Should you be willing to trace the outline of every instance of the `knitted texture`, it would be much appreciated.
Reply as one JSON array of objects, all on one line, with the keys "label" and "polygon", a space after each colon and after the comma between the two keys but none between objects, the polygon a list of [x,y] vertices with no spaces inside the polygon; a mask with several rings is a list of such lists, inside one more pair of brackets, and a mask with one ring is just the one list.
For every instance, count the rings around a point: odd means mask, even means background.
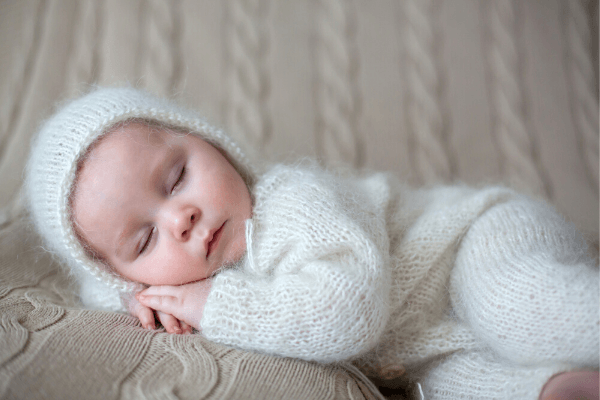
[{"label": "knitted texture", "polygon": [[446,358],[430,370],[423,374],[421,381],[424,393],[426,399],[448,399],[465,400],[469,399],[490,400],[538,399],[542,389],[548,378],[557,373],[570,369],[568,365],[555,364],[541,365],[534,367],[511,364],[499,359],[496,355],[483,351],[458,352]]},{"label": "knitted texture", "polygon": [[390,372],[407,370],[411,379],[422,383],[429,398],[537,398],[544,383],[556,372],[582,367],[598,367],[598,268],[588,256],[583,238],[549,207],[502,187],[476,189],[459,186],[413,190],[380,173],[364,178],[343,178],[310,168],[278,166],[260,178],[255,187],[255,211],[247,233],[248,256],[242,268],[227,270],[216,276],[201,321],[203,335],[211,340],[261,352],[326,362],[350,359],[369,376],[388,377]]},{"label": "knitted texture", "polygon": [[195,113],[181,108],[174,103],[132,88],[101,88],[67,104],[50,119],[44,123],[33,145],[27,169],[26,190],[32,220],[44,239],[48,249],[59,256],[88,290],[82,291],[84,300],[94,293],[100,295],[110,290],[110,295],[101,297],[104,301],[111,299],[111,305],[100,301],[94,302],[112,310],[121,309],[114,293],[136,290],[138,285],[124,279],[112,272],[104,265],[90,256],[79,242],[73,228],[69,199],[76,176],[78,162],[86,153],[90,145],[100,138],[116,124],[135,118],[150,121],[197,134],[224,151],[234,166],[250,186],[254,173],[240,148],[219,130],[210,125]]},{"label": "knitted texture", "polygon": [[549,361],[592,367],[598,367],[599,336],[598,332],[599,316],[598,304],[599,298],[598,269],[588,254],[587,247],[582,237],[546,204],[519,197],[491,209],[474,224],[465,237],[455,263],[450,286],[455,311],[489,347],[509,361],[525,365]]},{"label": "knitted texture", "polygon": [[387,240],[383,211],[364,190],[359,190],[356,183],[335,181],[332,176],[316,171],[280,166],[263,177],[254,192],[256,203],[247,242],[250,246],[245,268],[225,271],[215,277],[201,322],[203,334],[211,340],[258,351],[326,362],[338,361],[352,357],[374,346],[389,317],[388,302],[389,284]]},{"label": "knitted texture", "polygon": [[[556,372],[583,367],[598,367],[598,267],[589,257],[583,238],[548,206],[501,187],[478,189],[461,186],[436,186],[417,190],[401,184],[385,174],[373,174],[362,177],[334,175],[316,167],[275,165],[251,186],[254,202],[252,219],[247,222],[246,236],[247,254],[238,267],[224,270],[214,277],[201,322],[202,334],[212,341],[264,353],[324,362],[349,360],[370,376],[389,377],[389,372],[407,370],[410,378],[420,382],[429,398],[537,398],[544,383]],[[95,116],[96,125],[85,124],[79,129],[67,107],[45,125],[33,151],[27,178],[33,218],[51,246],[79,273],[81,296],[89,307],[122,310],[119,293],[132,287],[108,272],[88,258],[69,225],[68,195],[73,182],[75,165],[90,144],[118,120],[144,117],[187,128],[195,121],[182,111],[160,113],[172,104],[153,99],[147,108],[97,108],[97,102],[83,108],[85,97],[75,106]],[[222,146],[243,174],[253,170],[235,146],[218,131],[198,122],[192,129]],[[116,92],[97,91],[92,97],[107,93],[106,105]],[[136,99],[154,98],[126,89]],[[71,140],[66,132],[81,133]],[[62,168],[62,176],[52,171]]]},{"label": "knitted texture", "polygon": [[378,346],[372,354],[360,361],[371,375],[378,375],[381,367],[388,365],[403,364],[409,366],[444,353],[477,346],[478,342],[470,330],[449,316],[448,282],[454,263],[454,257],[461,238],[475,219],[489,208],[504,201],[515,194],[504,188],[493,187],[481,190],[464,187],[435,187],[430,189],[414,190],[404,186],[398,186],[388,206],[388,233],[392,241],[390,270],[392,274],[390,304],[392,304],[391,316],[386,330]]}]

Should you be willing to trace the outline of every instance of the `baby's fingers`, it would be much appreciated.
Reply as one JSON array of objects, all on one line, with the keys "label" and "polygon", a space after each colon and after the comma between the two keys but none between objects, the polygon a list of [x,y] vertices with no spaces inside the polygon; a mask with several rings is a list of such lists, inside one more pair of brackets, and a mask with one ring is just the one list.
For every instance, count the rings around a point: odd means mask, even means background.
[{"label": "baby's fingers", "polygon": [[155,320],[153,310],[143,305],[138,303],[134,308],[135,312],[135,316],[137,316],[141,323],[143,328],[148,329],[156,329]]},{"label": "baby's fingers", "polygon": [[177,319],[171,315],[157,310],[157,315],[162,325],[164,326],[168,333],[172,333],[179,334],[184,333]]},{"label": "baby's fingers", "polygon": [[145,306],[161,312],[167,314],[171,315],[180,320],[180,305],[178,299],[174,297],[170,296],[162,296],[146,295],[138,294],[136,297],[141,304]]},{"label": "baby's fingers", "polygon": [[182,286],[172,286],[165,285],[161,286],[151,286],[140,292],[135,296],[138,297],[139,295],[146,296],[166,296],[177,297],[180,295]]},{"label": "baby's fingers", "polygon": [[192,326],[189,325],[183,321],[179,321],[180,326],[183,331],[183,333],[187,334],[191,334],[192,332]]}]

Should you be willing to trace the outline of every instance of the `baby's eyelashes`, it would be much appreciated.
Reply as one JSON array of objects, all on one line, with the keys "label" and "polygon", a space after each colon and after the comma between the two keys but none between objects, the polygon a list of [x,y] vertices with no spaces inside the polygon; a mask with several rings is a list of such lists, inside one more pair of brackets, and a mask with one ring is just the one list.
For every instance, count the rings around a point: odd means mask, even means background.
[{"label": "baby's eyelashes", "polygon": [[140,255],[144,253],[148,248],[152,240],[154,235],[155,235],[156,227],[152,227],[149,231],[143,238],[141,242],[140,241],[141,247],[139,251],[138,250],[138,255]]},{"label": "baby's eyelashes", "polygon": [[176,175],[178,176],[176,181],[175,182],[172,186],[170,193],[172,194],[176,192],[182,185],[184,181],[186,174],[186,170],[185,165],[182,165],[180,170],[178,174]]}]

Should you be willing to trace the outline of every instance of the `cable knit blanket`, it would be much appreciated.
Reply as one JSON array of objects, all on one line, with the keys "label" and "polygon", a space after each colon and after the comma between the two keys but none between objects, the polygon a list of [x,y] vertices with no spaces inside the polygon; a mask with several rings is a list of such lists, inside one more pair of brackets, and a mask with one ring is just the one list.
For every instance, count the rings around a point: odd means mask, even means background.
[{"label": "cable knit blanket", "polygon": [[56,104],[87,90],[91,84],[134,84],[164,96],[176,97],[254,148],[257,157],[289,162],[309,155],[328,165],[385,170],[414,185],[434,183],[502,183],[552,203],[580,229],[597,249],[599,209],[598,145],[598,0],[523,2],[512,0],[405,0],[401,2],[367,2],[336,0],[277,2],[271,0],[210,2],[153,0],[120,2],[115,0],[79,1],[27,0],[0,3],[0,398],[377,398],[378,390],[350,365],[327,366],[242,352],[211,343],[199,336],[181,337],[143,331],[135,320],[124,315],[83,310],[62,270],[45,254],[24,223],[19,190],[30,139],[42,119],[51,114]]}]

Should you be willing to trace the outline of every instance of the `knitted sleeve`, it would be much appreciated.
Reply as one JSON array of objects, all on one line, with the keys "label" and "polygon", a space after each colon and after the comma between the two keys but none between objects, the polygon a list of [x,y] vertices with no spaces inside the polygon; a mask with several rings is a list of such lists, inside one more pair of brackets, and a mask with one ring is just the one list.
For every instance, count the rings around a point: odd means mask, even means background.
[{"label": "knitted sleeve", "polygon": [[203,334],[211,340],[246,349],[322,362],[330,362],[351,358],[373,347],[378,341],[389,315],[388,305],[389,281],[385,265],[388,252],[384,221],[369,206],[368,196],[362,196],[357,187],[342,183],[325,174],[286,169],[273,174],[256,190],[256,204],[253,218],[254,232],[247,235],[249,252],[246,265],[243,269],[225,271],[215,277],[201,323]]}]

